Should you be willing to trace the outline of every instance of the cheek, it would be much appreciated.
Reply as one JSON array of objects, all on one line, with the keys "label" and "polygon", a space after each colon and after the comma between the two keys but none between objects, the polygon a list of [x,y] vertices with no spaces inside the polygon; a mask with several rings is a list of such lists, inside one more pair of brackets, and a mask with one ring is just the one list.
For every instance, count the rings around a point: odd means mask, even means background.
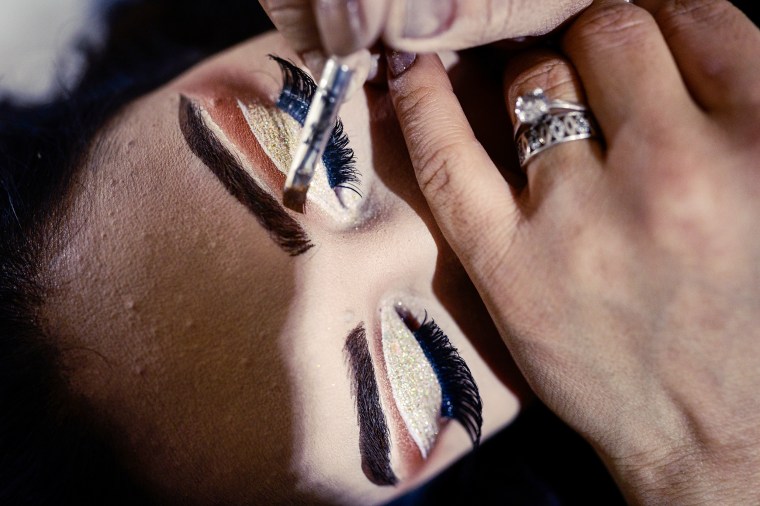
[{"label": "cheek", "polygon": [[264,488],[255,492],[259,497],[284,490],[282,480],[288,480],[294,451],[293,391],[286,354],[281,349],[288,303],[293,295],[292,275],[280,260],[284,253],[271,250],[272,256],[264,255],[254,242],[243,241],[244,236],[235,238],[252,246],[240,248],[240,243],[218,244],[216,252],[201,265],[186,265],[176,292],[184,294],[184,302],[167,307],[162,312],[166,322],[174,321],[174,326],[157,339],[164,345],[157,353],[164,369],[155,379],[154,387],[160,398],[158,415],[164,417],[168,414],[182,420],[180,429],[168,426],[166,436],[176,447],[177,461],[184,465],[192,464],[187,475],[197,477],[199,461],[211,487],[208,493],[214,493],[214,488],[233,489],[242,476],[258,476],[273,487],[271,492]]},{"label": "cheek", "polygon": [[[193,483],[200,475],[207,479],[191,487],[210,487],[199,494],[215,494],[214,490],[229,490],[263,497],[287,489],[281,481],[290,479],[290,463],[293,458],[293,393],[286,358],[281,349],[288,306],[294,294],[292,260],[275,246],[247,211],[218,187],[201,201],[203,211],[187,222],[172,222],[174,240],[156,246],[154,255],[147,259],[142,270],[152,281],[153,310],[143,313],[150,342],[135,343],[134,351],[155,350],[150,360],[157,362],[155,375],[144,367],[143,388],[152,390],[154,425],[150,438],[159,438],[171,451],[173,464],[183,471],[178,474]],[[246,476],[256,476],[271,486],[245,492],[235,489]],[[165,464],[160,458],[156,463],[158,468]]]},{"label": "cheek", "polygon": [[[249,503],[292,490],[291,464],[294,452],[293,387],[285,354],[281,348],[286,318],[294,292],[293,261],[273,243],[246,209],[226,193],[205,168],[192,162],[171,164],[166,160],[152,160],[151,166],[103,167],[100,172],[113,178],[114,184],[88,184],[101,190],[87,211],[90,218],[72,247],[82,262],[71,275],[71,294],[55,308],[64,318],[72,346],[89,351],[67,355],[75,389],[107,423],[120,451],[144,479],[168,496],[209,498],[209,502]],[[147,157],[133,156],[132,160],[145,161]],[[262,486],[251,487],[252,479]]]}]

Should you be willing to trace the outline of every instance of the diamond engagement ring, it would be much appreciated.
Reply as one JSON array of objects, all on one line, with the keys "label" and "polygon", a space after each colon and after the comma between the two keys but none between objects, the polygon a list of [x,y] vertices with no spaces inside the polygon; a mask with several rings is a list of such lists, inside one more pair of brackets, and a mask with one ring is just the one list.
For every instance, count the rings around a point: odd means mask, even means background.
[{"label": "diamond engagement ring", "polygon": [[529,93],[521,96],[516,100],[515,113],[518,120],[518,125],[515,140],[517,147],[519,162],[523,169],[533,156],[548,148],[558,144],[570,141],[592,138],[596,136],[596,128],[590,111],[584,106],[577,103],[561,100],[550,100],[541,88],[537,88]]}]

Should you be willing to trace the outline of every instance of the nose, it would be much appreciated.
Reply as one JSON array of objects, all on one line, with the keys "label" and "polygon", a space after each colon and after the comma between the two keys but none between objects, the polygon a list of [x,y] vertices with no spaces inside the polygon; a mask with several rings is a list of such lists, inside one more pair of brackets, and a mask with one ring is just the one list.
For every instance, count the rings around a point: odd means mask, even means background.
[{"label": "nose", "polygon": [[427,225],[419,215],[406,205],[398,204],[380,218],[349,234],[334,234],[317,247],[312,260],[308,276],[321,285],[333,285],[331,291],[341,292],[355,301],[366,300],[377,300],[391,293],[410,293],[428,296],[431,292],[439,255],[439,246]]}]

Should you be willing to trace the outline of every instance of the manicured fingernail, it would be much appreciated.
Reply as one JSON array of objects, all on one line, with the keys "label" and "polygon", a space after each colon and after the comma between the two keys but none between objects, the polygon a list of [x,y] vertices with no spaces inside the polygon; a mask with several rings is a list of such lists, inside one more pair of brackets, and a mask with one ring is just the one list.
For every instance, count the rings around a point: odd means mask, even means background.
[{"label": "manicured fingernail", "polygon": [[431,37],[439,34],[445,31],[450,27],[454,17],[454,0],[406,0],[405,20],[403,34],[404,38],[418,39]]},{"label": "manicured fingernail", "polygon": [[416,53],[396,51],[389,51],[387,54],[387,61],[391,75],[395,78],[401,75],[413,65],[416,59]]}]

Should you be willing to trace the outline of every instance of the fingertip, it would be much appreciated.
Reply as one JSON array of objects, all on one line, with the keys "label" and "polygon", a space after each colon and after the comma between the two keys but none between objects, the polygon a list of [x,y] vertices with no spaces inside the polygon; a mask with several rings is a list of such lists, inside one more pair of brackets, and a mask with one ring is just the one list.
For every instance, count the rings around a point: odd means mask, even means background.
[{"label": "fingertip", "polygon": [[398,78],[412,66],[415,62],[417,57],[416,53],[391,50],[386,51],[386,57],[388,65],[388,70],[392,79]]},{"label": "fingertip", "polygon": [[353,74],[345,96],[345,100],[351,99],[356,92],[361,89],[369,77],[373,67],[373,57],[369,50],[364,49],[359,51],[358,51],[350,56],[350,65],[353,70]]},{"label": "fingertip", "polygon": [[449,79],[440,57],[436,54],[422,54],[398,51],[387,49],[386,54],[386,59],[388,66],[389,87],[398,92],[406,90],[423,84],[427,85],[435,82],[439,84],[444,83],[447,88],[451,88]]},{"label": "fingertip", "polygon": [[321,39],[326,52],[332,55],[347,56],[360,50],[368,48],[376,42],[385,23],[388,0],[319,0],[314,2],[314,12]]},{"label": "fingertip", "polygon": [[314,79],[318,81],[321,76],[321,74],[327,59],[325,53],[320,49],[313,49],[301,53],[300,56],[306,66],[311,72]]}]

